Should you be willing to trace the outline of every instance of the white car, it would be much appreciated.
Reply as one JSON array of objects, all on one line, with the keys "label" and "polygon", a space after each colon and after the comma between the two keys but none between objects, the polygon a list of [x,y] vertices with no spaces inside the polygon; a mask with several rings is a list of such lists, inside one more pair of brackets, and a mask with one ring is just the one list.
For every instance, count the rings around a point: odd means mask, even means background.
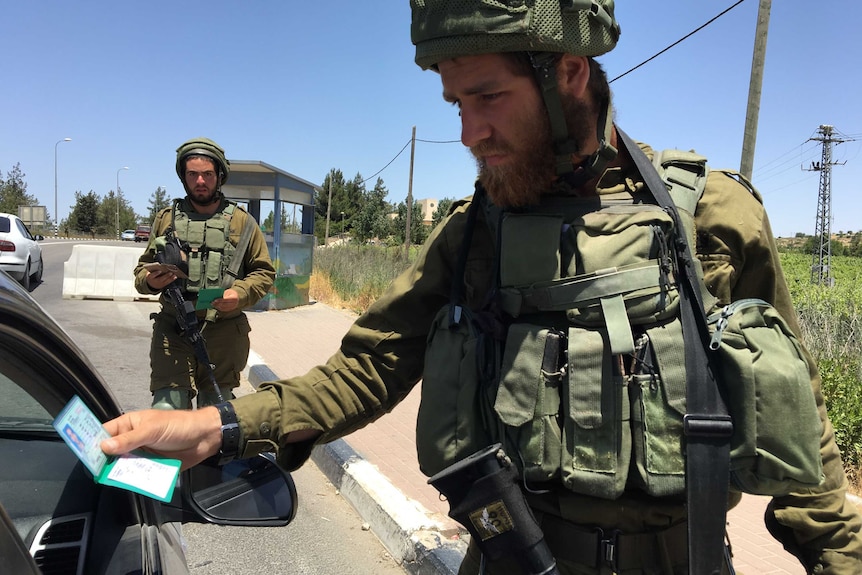
[{"label": "white car", "polygon": [[135,235],[135,230],[130,229],[128,230],[124,230],[121,234],[121,238],[119,238],[123,241],[134,241],[136,240]]},{"label": "white car", "polygon": [[32,235],[24,223],[15,215],[0,213],[0,269],[6,272],[21,283],[24,288],[29,290],[32,283],[38,284],[41,280],[43,271],[42,249],[38,242],[45,238],[41,235]]}]

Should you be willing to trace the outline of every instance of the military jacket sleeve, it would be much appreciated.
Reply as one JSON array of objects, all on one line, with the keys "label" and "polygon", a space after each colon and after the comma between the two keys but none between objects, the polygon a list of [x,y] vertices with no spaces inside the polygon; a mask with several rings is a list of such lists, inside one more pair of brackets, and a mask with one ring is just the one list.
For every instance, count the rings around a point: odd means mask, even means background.
[{"label": "military jacket sleeve", "polygon": [[138,262],[133,272],[135,276],[134,285],[138,293],[147,295],[159,293],[159,291],[152,289],[146,281],[148,272],[144,268],[144,264],[155,262],[155,239],[161,236],[164,236],[170,224],[170,220],[171,208],[164,208],[157,213],[152,226],[149,240],[144,252],[139,258]]},{"label": "military jacket sleeve", "polygon": [[340,349],[323,365],[317,367],[300,377],[262,384],[257,393],[234,400],[242,434],[241,450],[246,457],[260,450],[277,447],[279,462],[291,470],[300,466],[309,455],[312,443],[289,447],[282,441],[286,433],[299,430],[315,430],[321,433],[315,443],[329,442],[364,426],[391,410],[404,398],[422,377],[426,342],[431,324],[437,311],[448,301],[456,253],[460,245],[466,218],[463,206],[457,210],[431,234],[413,265],[396,279],[385,294],[357,319],[343,339]]},{"label": "military jacket sleeve", "polygon": [[[712,171],[695,215],[696,237],[696,252],[703,265],[707,286],[723,305],[743,298],[761,298],[773,304],[796,332],[800,334],[799,323],[782,270],[773,234],[765,210],[759,197],[728,172]],[[847,481],[821,391],[821,383],[816,364],[806,349],[811,367],[811,382],[823,426],[821,441],[824,481],[817,488],[776,498],[772,502],[767,513],[767,526],[788,550],[797,555],[810,573],[837,574],[862,573],[862,521],[858,512],[846,496]],[[770,526],[770,514],[774,514],[774,520]]]}]

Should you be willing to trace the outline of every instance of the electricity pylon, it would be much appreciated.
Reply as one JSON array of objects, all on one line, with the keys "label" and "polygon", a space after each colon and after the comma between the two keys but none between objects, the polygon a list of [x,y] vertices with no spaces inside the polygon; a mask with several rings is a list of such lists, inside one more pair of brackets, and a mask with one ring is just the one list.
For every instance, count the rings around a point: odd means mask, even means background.
[{"label": "electricity pylon", "polygon": [[831,200],[831,168],[833,164],[832,157],[832,144],[847,141],[833,136],[834,132],[832,125],[821,125],[818,131],[819,137],[808,139],[822,142],[822,157],[820,162],[812,162],[809,171],[820,171],[820,181],[814,237],[814,247],[811,270],[811,284],[833,286],[834,280],[831,270],[831,221],[832,217]]}]

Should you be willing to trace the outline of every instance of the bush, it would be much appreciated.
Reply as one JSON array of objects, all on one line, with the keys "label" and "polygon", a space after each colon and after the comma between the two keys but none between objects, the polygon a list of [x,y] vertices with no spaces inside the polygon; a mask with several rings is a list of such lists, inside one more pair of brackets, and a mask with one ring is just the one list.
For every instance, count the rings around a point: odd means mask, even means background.
[{"label": "bush", "polygon": [[348,244],[316,248],[314,254],[314,266],[312,286],[310,295],[316,299],[332,304],[332,294],[326,299],[326,293],[331,293],[338,299],[334,305],[359,313],[363,312],[384,293],[394,278],[407,268],[415,258],[418,248],[411,247],[409,260],[405,259],[404,249],[403,245],[395,247]]}]

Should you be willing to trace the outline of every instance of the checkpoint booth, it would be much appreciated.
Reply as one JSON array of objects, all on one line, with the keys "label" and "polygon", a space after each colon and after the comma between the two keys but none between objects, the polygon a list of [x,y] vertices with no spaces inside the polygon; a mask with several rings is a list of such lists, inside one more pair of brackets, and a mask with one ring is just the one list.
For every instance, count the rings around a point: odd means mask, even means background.
[{"label": "checkpoint booth", "polygon": [[221,190],[226,197],[243,205],[261,226],[276,272],[275,282],[269,293],[253,307],[257,310],[286,309],[309,303],[309,283],[312,271],[313,253],[316,241],[314,234],[314,196],[321,188],[292,174],[260,161],[230,160],[230,178]]}]

